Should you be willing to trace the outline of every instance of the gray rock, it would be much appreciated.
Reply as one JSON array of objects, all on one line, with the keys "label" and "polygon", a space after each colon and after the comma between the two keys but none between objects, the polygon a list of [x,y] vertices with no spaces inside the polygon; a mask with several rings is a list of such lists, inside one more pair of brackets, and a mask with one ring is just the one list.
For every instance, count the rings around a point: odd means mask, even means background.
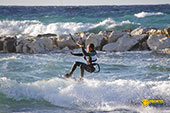
[{"label": "gray rock", "polygon": [[113,52],[121,52],[130,50],[133,46],[137,44],[139,42],[134,38],[133,38],[128,35],[124,35],[123,37],[119,38],[117,42],[113,43],[106,44],[103,48],[104,51]]},{"label": "gray rock", "polygon": [[100,49],[101,44],[102,40],[102,39],[105,37],[101,35],[97,35],[93,33],[91,33],[87,38],[85,42],[85,44],[86,46],[91,43],[93,43],[95,45],[96,49]]},{"label": "gray rock", "polygon": [[112,31],[109,36],[108,41],[108,43],[111,43],[115,42],[121,37],[126,34],[127,34],[127,33],[119,31]]},{"label": "gray rock", "polygon": [[161,49],[170,48],[170,38],[169,38],[164,35],[153,35],[149,36],[149,37],[147,41],[148,46],[153,50],[157,50]]},{"label": "gray rock", "polygon": [[5,39],[3,43],[3,51],[6,52],[16,52],[16,44],[17,38],[15,37],[9,37]]},{"label": "gray rock", "polygon": [[[68,49],[74,49],[79,47],[75,44],[75,42],[71,39],[70,35],[61,35],[56,37],[57,39],[57,46],[61,49],[65,48],[66,47],[70,48]],[[80,40],[81,37],[77,36],[73,36],[73,37],[76,42]]]},{"label": "gray rock", "polygon": [[53,44],[51,39],[49,38],[27,38],[23,39],[19,40],[19,41],[16,48],[16,52],[21,53],[40,53],[53,50]]}]

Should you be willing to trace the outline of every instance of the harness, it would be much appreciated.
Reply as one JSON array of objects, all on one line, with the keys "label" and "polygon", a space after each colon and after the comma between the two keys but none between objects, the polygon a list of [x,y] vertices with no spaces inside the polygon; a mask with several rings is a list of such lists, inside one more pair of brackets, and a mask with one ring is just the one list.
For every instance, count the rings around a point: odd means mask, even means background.
[{"label": "harness", "polygon": [[[95,69],[94,73],[96,73],[100,72],[100,65],[97,63],[95,63],[97,60],[96,52],[91,52],[90,54],[92,65]],[[87,61],[86,55],[85,57],[84,55],[84,59]]]},{"label": "harness", "polygon": [[[98,63],[94,63],[92,64],[95,69],[94,74],[95,73],[101,72],[100,71],[100,65]],[[97,67],[98,69],[97,71],[96,69]]]}]

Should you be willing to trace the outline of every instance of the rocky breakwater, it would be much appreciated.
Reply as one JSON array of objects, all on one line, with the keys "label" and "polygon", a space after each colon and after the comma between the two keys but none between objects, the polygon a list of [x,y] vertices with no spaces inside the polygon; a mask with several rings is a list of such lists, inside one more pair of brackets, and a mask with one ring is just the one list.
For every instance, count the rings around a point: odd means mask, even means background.
[{"label": "rocky breakwater", "polygon": [[[138,50],[151,50],[159,52],[169,53],[170,55],[170,28],[165,29],[161,30],[153,28],[136,28],[138,29],[130,30],[118,31],[114,30],[110,31],[102,31],[96,34],[94,33],[84,32],[86,31],[73,34],[72,35],[75,41],[81,41],[81,43],[85,46],[86,46],[90,43],[94,44],[97,50],[100,50],[110,52],[120,52]],[[79,48],[71,38],[72,37],[68,34],[57,35],[55,34],[45,34],[43,35],[39,35],[35,37],[20,38],[14,37],[0,37],[0,51],[6,52],[27,53],[42,53],[58,49],[62,50],[63,49],[74,49]]]},{"label": "rocky breakwater", "polygon": [[153,28],[138,28],[132,31],[126,32],[125,32],[113,31],[108,38],[108,44],[104,45],[103,49],[101,50],[112,52],[119,52],[137,50],[151,50],[157,52],[168,53],[169,55],[170,51],[170,28],[168,28],[161,30]]}]

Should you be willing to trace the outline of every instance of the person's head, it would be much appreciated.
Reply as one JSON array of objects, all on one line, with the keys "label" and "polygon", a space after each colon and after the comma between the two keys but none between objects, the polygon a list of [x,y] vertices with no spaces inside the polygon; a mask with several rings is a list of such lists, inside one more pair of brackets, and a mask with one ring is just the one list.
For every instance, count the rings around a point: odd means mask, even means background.
[{"label": "person's head", "polygon": [[87,51],[89,52],[93,51],[95,47],[93,43],[89,44],[87,47]]}]

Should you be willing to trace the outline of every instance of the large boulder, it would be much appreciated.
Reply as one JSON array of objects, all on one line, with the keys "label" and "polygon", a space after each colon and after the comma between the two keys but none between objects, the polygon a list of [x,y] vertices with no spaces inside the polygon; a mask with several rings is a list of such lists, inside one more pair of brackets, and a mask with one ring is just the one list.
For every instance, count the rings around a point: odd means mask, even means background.
[{"label": "large boulder", "polygon": [[36,53],[36,50],[33,50],[34,46],[35,38],[27,38],[23,39],[21,38],[17,40],[16,52],[19,53]]},{"label": "large boulder", "polygon": [[49,38],[40,38],[36,39],[34,43],[36,51],[36,52],[40,53],[39,52],[51,51],[53,48],[53,44],[51,39]]},{"label": "large boulder", "polygon": [[3,51],[6,52],[16,52],[16,46],[17,38],[15,37],[8,37],[4,40],[3,45]]},{"label": "large boulder", "polygon": [[130,50],[133,46],[134,46],[139,42],[134,38],[133,38],[128,35],[124,35],[123,37],[119,38],[117,42],[113,43],[106,44],[103,48],[104,51],[113,52],[121,52]]},{"label": "large boulder", "polygon": [[111,43],[115,42],[121,37],[126,34],[127,34],[127,33],[119,31],[112,31],[109,36],[108,41],[108,43]]},{"label": "large boulder", "polygon": [[134,46],[129,50],[150,50],[150,49],[147,44],[148,35],[147,34],[144,34],[140,35],[136,35],[131,38],[133,38],[137,40],[139,42]]},{"label": "large boulder", "polygon": [[148,46],[153,50],[157,50],[161,49],[170,48],[170,38],[169,38],[164,35],[153,35],[149,36],[149,37],[147,41]]},{"label": "large boulder", "polygon": [[21,53],[40,53],[53,50],[53,43],[51,39],[49,38],[27,38],[19,40],[16,48],[16,52]]},{"label": "large boulder", "polygon": [[93,43],[95,45],[96,49],[98,49],[99,51],[101,44],[101,42],[104,37],[105,36],[99,35],[97,35],[93,33],[91,33],[87,38],[85,42],[85,44],[86,46],[91,43]]},{"label": "large boulder", "polygon": [[16,52],[16,47],[17,37],[0,37],[0,51],[9,52]]},{"label": "large boulder", "polygon": [[[56,43],[57,47],[60,47],[58,48],[62,49],[66,47],[70,48],[68,49],[73,49],[78,47],[75,43],[71,38],[70,35],[66,35],[64,34],[56,37],[57,39],[57,45]],[[77,36],[72,36],[76,42],[80,40],[81,37]]]}]

